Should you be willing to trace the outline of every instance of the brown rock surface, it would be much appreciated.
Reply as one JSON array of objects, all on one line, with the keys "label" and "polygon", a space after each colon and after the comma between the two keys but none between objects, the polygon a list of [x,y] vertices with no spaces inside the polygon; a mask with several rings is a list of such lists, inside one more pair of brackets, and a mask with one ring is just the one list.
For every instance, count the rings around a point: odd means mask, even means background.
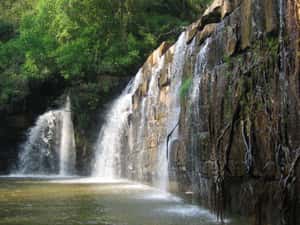
[{"label": "brown rock surface", "polygon": [[[278,225],[281,220],[288,225],[299,224],[300,199],[299,195],[300,179],[294,180],[300,176],[300,160],[296,160],[300,150],[300,95],[299,52],[300,46],[299,37],[299,4],[291,0],[286,1],[284,34],[288,36],[279,44],[279,7],[276,0],[261,1],[257,0],[230,1],[216,0],[206,11],[201,19],[187,29],[188,52],[182,52],[182,60],[184,60],[183,80],[202,74],[200,81],[189,88],[198,88],[197,97],[193,98],[188,94],[182,97],[179,127],[179,138],[171,143],[171,157],[170,180],[180,191],[192,191],[209,207],[216,209],[219,214],[226,210],[250,216],[255,224],[263,224]],[[152,113],[147,120],[150,132],[145,136],[148,149],[142,163],[147,165],[142,177],[137,179],[150,182],[155,180],[157,150],[164,141],[161,134],[166,131],[166,107],[169,103],[170,85],[173,81],[169,67],[173,59],[174,47],[168,47],[168,51],[163,51],[161,46],[144,65],[145,75],[140,89],[145,89],[134,96],[134,121],[140,121],[141,103],[137,103],[148,87],[151,67],[157,63],[157,55],[165,54],[165,62],[158,78],[159,94],[155,105],[151,106]],[[199,55],[203,47],[208,46],[203,59]],[[284,68],[278,62],[284,62]],[[140,125],[136,122],[135,127]]]}]

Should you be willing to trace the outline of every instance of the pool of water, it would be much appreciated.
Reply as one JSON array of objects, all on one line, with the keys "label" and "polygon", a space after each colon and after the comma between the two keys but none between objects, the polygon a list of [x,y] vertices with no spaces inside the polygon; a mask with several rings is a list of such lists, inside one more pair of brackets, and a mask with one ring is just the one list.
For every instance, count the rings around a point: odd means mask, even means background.
[{"label": "pool of water", "polygon": [[[46,177],[42,178],[24,177],[0,177],[0,225],[213,225],[218,224],[216,217],[207,210],[196,205],[190,204],[178,197],[155,189],[147,186],[123,180],[99,180],[84,178],[56,178]],[[229,218],[226,223],[232,225],[245,225],[245,222],[235,218]]]}]

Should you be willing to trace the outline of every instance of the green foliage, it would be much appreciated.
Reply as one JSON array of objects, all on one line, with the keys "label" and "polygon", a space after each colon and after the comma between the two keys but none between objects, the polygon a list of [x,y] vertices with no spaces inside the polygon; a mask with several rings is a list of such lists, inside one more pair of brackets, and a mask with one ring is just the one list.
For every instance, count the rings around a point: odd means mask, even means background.
[{"label": "green foliage", "polygon": [[76,123],[79,127],[83,129],[87,129],[92,126],[94,122],[91,115],[95,112],[98,107],[105,102],[105,98],[107,98],[108,92],[111,92],[115,87],[116,83],[109,79],[102,79],[98,81],[96,80],[91,82],[76,84],[70,88],[70,95],[72,99],[72,111],[74,112]]},{"label": "green foliage", "polygon": [[39,0],[6,0],[0,2],[0,75],[3,82],[0,91],[0,104],[8,103],[13,98],[24,96],[27,92],[19,89],[27,90],[26,85],[33,80],[45,80],[55,76],[61,76],[68,82],[77,81],[86,82],[96,76],[109,74],[118,76],[132,74],[136,72],[137,67],[141,65],[151,51],[165,39],[174,40],[177,34],[165,37],[165,34],[177,27],[188,24],[200,15],[209,0],[157,0],[153,1],[143,0]]},{"label": "green foliage", "polygon": [[8,23],[16,28],[19,24],[22,18],[22,16],[29,12],[33,9],[36,4],[38,0],[4,0],[0,1],[0,21],[2,21],[6,23]]},{"label": "green foliage", "polygon": [[5,21],[2,21],[0,18],[0,41],[6,42],[7,40],[11,39],[14,35],[14,30],[13,25]]},{"label": "green foliage", "polygon": [[272,55],[277,55],[279,48],[279,42],[278,38],[275,38],[271,37],[273,38],[268,38],[267,42],[267,46],[269,50]]},{"label": "green foliage", "polygon": [[0,101],[3,105],[3,103],[7,103],[11,101],[11,99],[17,100],[19,96],[23,96],[27,94],[28,92],[27,84],[27,80],[23,77],[21,77],[16,74],[1,74],[0,79],[0,88],[1,92],[0,93]]},{"label": "green foliage", "polygon": [[229,78],[233,77],[233,75],[231,71],[226,71],[225,76],[225,77]]},{"label": "green foliage", "polygon": [[224,55],[223,60],[225,64],[230,65],[231,61],[231,57],[227,55]]},{"label": "green foliage", "polygon": [[184,80],[180,88],[180,96],[181,98],[185,98],[187,95],[192,84],[192,78],[188,78]]}]

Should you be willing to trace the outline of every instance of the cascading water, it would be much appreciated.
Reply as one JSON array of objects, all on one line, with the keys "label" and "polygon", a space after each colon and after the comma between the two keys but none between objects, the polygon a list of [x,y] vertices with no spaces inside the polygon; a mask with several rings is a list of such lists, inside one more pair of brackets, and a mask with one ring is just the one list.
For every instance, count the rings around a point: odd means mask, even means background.
[{"label": "cascading water", "polygon": [[[163,190],[167,190],[169,177],[168,170],[168,155],[167,146],[171,148],[172,142],[178,139],[178,125],[180,110],[180,88],[182,80],[186,51],[188,46],[186,43],[186,33],[183,32],[173,47],[173,56],[171,62],[166,62],[163,54],[158,50],[153,53],[152,57],[150,70],[143,68],[139,71],[134,80],[133,84],[129,84],[125,90],[121,95],[112,105],[106,116],[106,122],[100,132],[96,147],[96,161],[93,176],[111,178],[120,178],[122,165],[124,163],[129,170],[134,170],[134,179],[142,179],[143,175],[147,172],[145,166],[147,160],[149,160],[146,153],[149,153],[151,147],[146,139],[149,137],[158,142],[150,144],[155,145],[157,154],[156,165],[153,169],[155,174],[156,185]],[[160,125],[158,112],[161,106],[160,101],[160,95],[159,80],[165,65],[168,65],[167,74],[168,79],[171,80],[166,96],[167,102],[163,107],[165,107],[166,116],[163,120],[162,127]],[[138,125],[134,128],[130,122],[133,111],[133,104],[132,100],[141,84],[146,84],[147,88],[142,88],[145,92],[140,100],[140,109],[138,112],[138,121],[134,122]],[[132,158],[134,158],[134,162],[120,162],[128,159],[122,159],[122,152],[126,147],[130,153]],[[144,69],[148,72],[144,75]]]},{"label": "cascading water", "polygon": [[288,117],[287,113],[285,109],[288,99],[287,100],[288,79],[286,79],[286,64],[285,60],[286,56],[285,41],[285,15],[286,5],[285,0],[280,0],[278,1],[279,7],[279,39],[280,49],[279,53],[280,59],[280,74],[279,72],[280,87],[282,95],[282,102],[281,106],[284,114],[287,114],[284,116]]},{"label": "cascading water", "polygon": [[[135,160],[137,168],[135,168],[137,178],[143,180],[148,180],[149,169],[144,168],[148,163],[157,165],[150,168],[152,172],[154,180],[152,179],[156,186],[165,191],[168,189],[169,183],[169,158],[170,152],[167,150],[171,149],[172,142],[178,139],[178,131],[177,125],[179,120],[180,108],[180,89],[183,73],[183,68],[185,60],[184,56],[187,48],[186,39],[186,34],[182,33],[175,45],[172,47],[173,55],[171,62],[167,60],[165,55],[160,55],[159,49],[153,53],[155,64],[151,66],[150,75],[150,79],[144,80],[143,83],[148,83],[148,88],[146,93],[141,100],[141,104],[137,124],[137,132],[130,132],[129,136],[133,143],[130,152],[137,152],[138,155]],[[167,79],[171,81],[168,88],[162,104],[161,88],[159,85],[159,80],[164,72],[166,73]],[[156,162],[151,161],[149,158],[149,152],[157,152]],[[159,111],[164,111],[166,116],[159,115]],[[148,139],[155,140],[155,142],[149,143]],[[131,131],[136,128],[131,127]]]},{"label": "cascading water", "polygon": [[75,170],[75,146],[73,126],[71,118],[71,106],[69,97],[68,96],[65,107],[59,110],[52,110],[40,116],[33,127],[29,130],[27,140],[21,147],[21,149],[18,160],[18,166],[17,174],[30,175],[71,175]]},{"label": "cascading water", "polygon": [[202,124],[200,116],[201,99],[200,98],[200,89],[201,81],[202,77],[205,72],[207,61],[207,54],[209,51],[209,47],[211,40],[209,37],[205,42],[200,48],[200,50],[196,58],[193,74],[193,78],[189,93],[188,104],[188,113],[186,113],[190,116],[186,118],[186,124],[188,124],[189,130],[190,145],[191,150],[189,152],[191,153],[189,157],[190,164],[191,168],[188,170],[192,172],[190,179],[192,183],[192,189],[200,189],[194,186],[198,183],[201,178],[197,171],[200,171],[200,166],[197,162],[201,161],[196,157],[200,157],[196,154],[199,150],[200,142],[199,137],[201,138],[203,136],[201,126]]},{"label": "cascading water", "polygon": [[[148,148],[147,144],[145,140],[146,135],[154,135],[155,131],[151,130],[148,125],[150,123],[155,123],[155,118],[158,110],[157,108],[159,105],[159,92],[158,79],[163,66],[165,61],[165,57],[156,55],[158,63],[152,68],[151,74],[151,78],[149,82],[149,86],[147,94],[144,98],[142,103],[141,112],[141,117],[142,119],[140,124],[137,138],[135,138],[137,143],[142,143],[141,149],[137,148],[136,151],[141,150],[140,155],[137,159],[141,162],[138,169],[136,170],[140,170],[143,174],[143,162],[142,158],[146,151],[147,153]],[[159,139],[163,140],[159,146],[158,151],[158,156],[157,169],[158,173],[157,182],[157,186],[164,190],[165,190],[165,181],[168,175],[167,170],[168,172],[167,160],[166,155],[166,151],[162,150],[166,148],[162,148],[164,145],[163,136]],[[139,135],[144,134],[141,136]]]},{"label": "cascading water", "polygon": [[[197,56],[195,64],[194,73],[191,87],[189,95],[191,99],[191,102],[196,104],[199,103],[200,87],[201,79],[205,69],[205,67],[207,63],[207,54],[209,50],[210,38],[208,38],[203,45],[200,50],[198,55]],[[194,110],[198,110],[200,108],[198,108]]]},{"label": "cascading water", "polygon": [[169,92],[169,97],[170,101],[167,107],[167,112],[168,112],[166,120],[166,133],[164,134],[164,138],[165,142],[160,147],[158,152],[159,156],[159,165],[158,170],[159,178],[158,176],[159,187],[163,190],[167,190],[169,185],[169,162],[170,150],[173,142],[178,139],[178,128],[180,113],[180,88],[182,81],[184,64],[185,62],[185,55],[187,50],[186,37],[186,33],[182,33],[175,45],[174,57],[169,72],[168,76],[171,81]]},{"label": "cascading water", "polygon": [[38,118],[35,124],[35,126],[30,129],[27,140],[21,147],[22,149],[19,155],[18,165],[18,171],[15,173],[22,174],[53,174],[58,173],[59,169],[56,163],[59,159],[57,158],[59,157],[58,153],[59,145],[57,142],[57,136],[59,136],[60,130],[60,111],[49,111]]},{"label": "cascading water", "polygon": [[96,158],[94,170],[92,175],[95,177],[102,177],[111,179],[120,177],[120,160],[122,147],[123,143],[122,142],[124,135],[126,135],[128,124],[128,116],[130,115],[131,111],[132,95],[136,89],[140,81],[142,74],[140,70],[133,81],[129,83],[126,88],[121,95],[112,105],[106,116],[104,125],[101,129],[97,142],[96,147]]},{"label": "cascading water", "polygon": [[65,108],[61,111],[62,121],[61,137],[60,150],[60,169],[59,173],[64,176],[67,175],[74,174],[75,167],[76,155],[75,148],[76,150],[75,143],[74,130],[72,121],[71,108],[71,104],[69,96],[68,96],[66,101]]}]

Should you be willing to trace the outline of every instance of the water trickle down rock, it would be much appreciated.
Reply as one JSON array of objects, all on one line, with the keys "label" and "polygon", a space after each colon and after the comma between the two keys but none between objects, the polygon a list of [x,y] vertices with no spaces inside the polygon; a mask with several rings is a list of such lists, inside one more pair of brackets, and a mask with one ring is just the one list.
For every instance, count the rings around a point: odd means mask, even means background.
[{"label": "water trickle down rock", "polygon": [[132,101],[132,94],[136,89],[138,85],[143,74],[141,70],[140,70],[133,81],[128,84],[126,88],[123,92],[120,97],[113,102],[106,116],[105,123],[101,129],[99,135],[97,142],[95,146],[95,163],[92,176],[112,179],[115,178],[120,178],[121,174],[121,155],[124,144],[124,139],[126,139],[128,130],[129,117],[131,113]]},{"label": "water trickle down rock", "polygon": [[[300,125],[299,104],[299,65],[292,62],[299,62],[298,48],[299,32],[291,32],[299,27],[294,18],[298,18],[299,6],[292,1],[285,1],[291,15],[286,15],[286,10],[281,10],[287,18],[287,25],[289,39],[284,40],[289,43],[288,53],[282,56],[286,61],[286,74],[284,79],[289,79],[286,103],[282,102],[282,91],[278,85],[280,77],[278,38],[279,25],[278,16],[279,8],[277,0],[215,0],[212,5],[197,22],[188,27],[185,33],[185,47],[175,54],[178,43],[172,46],[162,45],[151,55],[141,69],[142,74],[136,89],[131,94],[131,108],[128,131],[122,138],[124,144],[120,161],[123,176],[131,179],[154,184],[163,187],[168,183],[171,187],[175,180],[179,189],[184,192],[191,191],[201,198],[202,203],[213,209],[223,218],[224,207],[235,212],[253,215],[256,220],[262,219],[261,215],[268,215],[263,219],[265,224],[276,224],[281,214],[279,209],[271,206],[285,204],[288,209],[282,207],[281,212],[290,212],[290,218],[295,218],[295,206],[299,209],[299,195],[294,192],[300,186],[299,182],[287,185],[290,189],[287,193],[288,204],[271,196],[281,195],[279,180],[292,174],[293,178],[299,176],[300,165],[292,162],[299,151],[299,129]],[[178,90],[183,80],[192,77],[192,84],[188,95],[183,98],[178,109]],[[288,105],[288,118],[281,113],[281,104]],[[174,133],[170,136],[168,148],[166,144],[168,136],[174,128]],[[166,172],[165,161],[169,165]],[[178,39],[183,41],[183,35]]]}]

